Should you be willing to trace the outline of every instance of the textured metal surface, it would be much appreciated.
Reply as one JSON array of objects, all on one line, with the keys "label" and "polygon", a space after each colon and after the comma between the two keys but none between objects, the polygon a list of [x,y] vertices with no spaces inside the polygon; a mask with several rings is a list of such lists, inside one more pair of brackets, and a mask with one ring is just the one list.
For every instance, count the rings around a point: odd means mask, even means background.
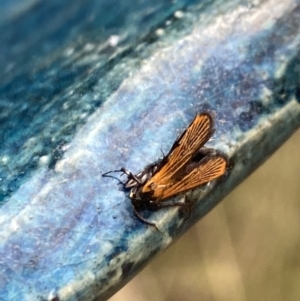
[{"label": "textured metal surface", "polygon": [[[134,50],[117,59],[114,66],[95,81],[97,66],[81,76],[82,82],[77,81],[55,94],[50,93],[51,103],[39,106],[25,102],[24,106],[39,108],[27,114],[29,128],[23,128],[18,119],[9,119],[9,105],[4,117],[12,123],[4,123],[20,129],[3,137],[9,146],[2,153],[4,202],[0,214],[0,300],[45,300],[57,297],[61,300],[92,300],[98,297],[104,299],[125,283],[155,254],[166,247],[197,220],[211,209],[231,190],[283,143],[300,124],[299,84],[300,6],[298,1],[289,0],[284,2],[271,0],[252,3],[243,1],[216,1],[211,5],[203,3],[187,9],[185,13],[177,12],[174,19],[145,38]],[[113,179],[101,179],[101,173],[123,166],[135,173],[160,156],[160,148],[167,152],[176,137],[195,115],[203,110],[214,112],[217,131],[209,145],[229,154],[233,166],[226,180],[217,186],[213,183],[192,192],[190,196],[197,203],[190,219],[184,222],[185,216],[176,208],[143,213],[156,223],[163,234],[143,224],[134,217],[129,199]],[[76,126],[78,120],[79,127],[60,144],[56,144],[61,134],[60,127]],[[12,103],[10,89],[6,85],[2,91],[7,105]],[[114,82],[114,76],[123,70],[115,88],[105,88],[105,84]],[[33,169],[27,168],[31,157],[37,156]],[[45,148],[44,136],[56,142]],[[59,147],[61,154],[53,160],[53,151]],[[7,189],[12,178],[16,178],[14,189]],[[81,109],[101,99],[93,109]]]}]

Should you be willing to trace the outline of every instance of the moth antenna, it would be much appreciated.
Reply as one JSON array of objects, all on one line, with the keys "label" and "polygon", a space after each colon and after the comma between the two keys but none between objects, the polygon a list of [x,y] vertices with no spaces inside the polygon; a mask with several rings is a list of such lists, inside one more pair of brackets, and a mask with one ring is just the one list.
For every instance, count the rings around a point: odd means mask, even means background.
[{"label": "moth antenna", "polygon": [[119,169],[121,170],[115,170],[109,171],[105,173],[102,174],[102,177],[110,177],[115,179],[121,184],[124,186],[126,184],[124,183],[119,179],[113,176],[109,175],[111,173],[118,172],[122,172],[122,176],[125,172],[124,171],[128,172],[123,168]]},{"label": "moth antenna", "polygon": [[162,149],[160,149],[162,154],[163,158],[165,158],[165,155]]},{"label": "moth antenna", "polygon": [[103,174],[102,173],[102,177],[109,177],[115,179],[121,184],[124,186],[126,184],[124,183],[119,179],[116,177],[109,175],[109,173],[116,172],[122,172],[120,170],[116,170],[114,171],[110,171]]},{"label": "moth antenna", "polygon": [[128,177],[132,175],[132,173],[127,170],[126,169],[122,167],[120,170],[121,173],[122,171],[122,174],[126,174]]},{"label": "moth antenna", "polygon": [[[122,167],[121,169],[117,170],[108,171],[108,172],[102,174],[103,177],[107,177],[108,174],[116,172],[120,172],[122,173],[121,177],[124,173],[125,174],[129,177],[132,177],[132,173],[128,171],[124,168]],[[110,177],[109,175],[108,177]]]},{"label": "moth antenna", "polygon": [[107,177],[108,174],[115,172],[123,172],[124,173],[122,169],[121,167],[121,169],[113,170],[108,171],[102,174],[102,177]]}]

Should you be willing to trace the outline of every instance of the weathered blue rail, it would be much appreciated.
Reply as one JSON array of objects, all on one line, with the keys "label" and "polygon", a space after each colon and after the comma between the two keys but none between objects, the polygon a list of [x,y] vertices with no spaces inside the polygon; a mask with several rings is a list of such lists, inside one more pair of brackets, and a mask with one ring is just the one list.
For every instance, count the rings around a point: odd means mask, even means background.
[{"label": "weathered blue rail", "polygon": [[[178,11],[172,16],[153,20],[151,30],[138,41],[136,37],[116,48],[120,35],[98,45],[89,42],[80,48],[66,46],[64,54],[45,53],[50,62],[37,61],[37,69],[30,70],[26,61],[23,70],[2,60],[7,76],[2,82],[0,98],[2,130],[1,162],[2,194],[3,202],[0,213],[0,300],[83,300],[106,299],[138,272],[155,254],[164,249],[176,238],[210,210],[229,192],[258,166],[300,126],[300,2],[295,0],[277,1],[230,1],[188,3],[184,12]],[[124,166],[135,173],[161,156],[160,148],[167,152],[176,137],[190,122],[196,113],[205,110],[215,114],[216,131],[209,145],[229,155],[232,166],[225,181],[213,183],[190,192],[190,197],[196,204],[189,220],[178,208],[143,213],[150,219],[156,222],[162,233],[140,222],[134,215],[127,194],[120,188],[115,180],[101,177],[101,173]],[[59,75],[69,71],[64,81]]]}]

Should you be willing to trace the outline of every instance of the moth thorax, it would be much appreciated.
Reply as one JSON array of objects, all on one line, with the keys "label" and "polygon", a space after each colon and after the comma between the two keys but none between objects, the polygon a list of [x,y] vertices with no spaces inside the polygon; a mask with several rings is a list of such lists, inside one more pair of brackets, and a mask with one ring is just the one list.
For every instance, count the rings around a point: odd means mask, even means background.
[{"label": "moth thorax", "polygon": [[144,193],[149,192],[155,190],[158,185],[158,184],[154,182],[150,182],[150,183],[146,185],[142,188],[142,192]]}]

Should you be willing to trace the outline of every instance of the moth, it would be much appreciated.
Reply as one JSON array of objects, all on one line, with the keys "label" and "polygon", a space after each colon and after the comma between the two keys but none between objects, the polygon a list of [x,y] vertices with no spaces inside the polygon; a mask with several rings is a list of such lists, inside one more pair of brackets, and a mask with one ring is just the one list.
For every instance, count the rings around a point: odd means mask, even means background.
[{"label": "moth", "polygon": [[127,175],[127,179],[123,185],[124,189],[130,189],[129,197],[130,197],[135,213],[139,219],[145,223],[156,227],[155,223],[149,221],[142,217],[138,210],[143,209],[148,209],[155,210],[161,208],[175,206],[189,206],[190,204],[186,202],[168,202],[169,199],[179,194],[183,194],[192,189],[209,182],[224,175],[227,169],[228,163],[227,157],[214,149],[204,147],[204,144],[210,139],[214,132],[214,123],[211,114],[207,113],[201,113],[196,115],[193,121],[175,141],[169,152],[159,160],[146,166],[142,171],[135,175],[124,168],[105,173],[101,176],[106,176],[112,172],[121,172]]}]

